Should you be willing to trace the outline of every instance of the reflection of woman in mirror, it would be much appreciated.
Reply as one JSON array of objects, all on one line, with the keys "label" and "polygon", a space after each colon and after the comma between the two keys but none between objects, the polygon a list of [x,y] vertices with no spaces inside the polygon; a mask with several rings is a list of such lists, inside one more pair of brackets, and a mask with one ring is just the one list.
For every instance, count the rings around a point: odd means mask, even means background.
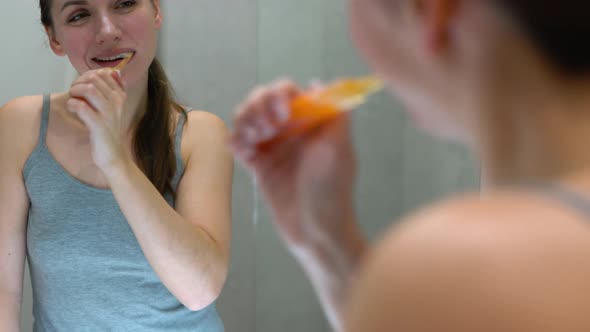
[{"label": "reflection of woman in mirror", "polygon": [[[80,76],[66,93],[17,98],[5,105],[0,112],[0,331],[18,331],[25,253],[29,259],[34,297],[35,331],[223,331],[223,326],[214,305],[228,273],[232,160],[225,146],[227,131],[219,118],[209,113],[186,109],[173,100],[165,73],[156,58],[157,36],[162,20],[159,0],[40,0],[41,18],[54,54],[67,57]],[[127,56],[133,56],[121,72],[112,69]]]},{"label": "reflection of woman in mirror", "polygon": [[257,143],[276,136],[289,122],[288,101],[301,92],[293,83],[284,82],[260,89],[244,103],[236,119],[233,147],[246,166],[256,174],[281,237],[308,274],[335,329],[353,331],[590,331],[590,171],[590,49],[585,38],[590,32],[590,2],[581,0],[558,1],[540,0],[354,0],[350,2],[350,20],[353,39],[365,58],[405,105],[417,125],[434,135],[466,144],[482,161],[486,195],[474,194],[451,198],[408,216],[371,249],[359,230],[354,209],[355,155],[349,131],[350,119],[345,114],[309,134],[282,140],[260,150]]}]

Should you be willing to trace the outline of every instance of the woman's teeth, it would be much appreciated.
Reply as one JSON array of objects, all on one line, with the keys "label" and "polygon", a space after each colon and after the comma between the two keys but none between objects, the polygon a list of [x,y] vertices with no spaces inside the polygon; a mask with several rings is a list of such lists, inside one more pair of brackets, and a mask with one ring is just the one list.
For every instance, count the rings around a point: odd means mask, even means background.
[{"label": "woman's teeth", "polygon": [[116,56],[111,57],[99,58],[95,58],[96,61],[105,62],[110,62],[112,61],[124,59],[133,55],[134,54],[130,52],[128,53],[123,53]]}]

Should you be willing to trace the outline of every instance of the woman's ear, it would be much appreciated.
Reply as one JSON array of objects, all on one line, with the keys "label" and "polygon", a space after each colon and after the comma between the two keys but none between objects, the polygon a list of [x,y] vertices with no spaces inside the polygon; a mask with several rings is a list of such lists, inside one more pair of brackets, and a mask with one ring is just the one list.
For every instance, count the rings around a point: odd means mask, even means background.
[{"label": "woman's ear", "polygon": [[153,4],[155,12],[155,18],[156,28],[159,29],[162,25],[163,18],[162,16],[160,2],[159,0],[153,0]]},{"label": "woman's ear", "polygon": [[421,12],[420,15],[423,19],[425,27],[427,47],[429,50],[435,54],[442,52],[447,48],[450,35],[452,22],[458,12],[461,0],[409,0],[415,2],[415,9]]},{"label": "woman's ear", "polygon": [[54,53],[59,56],[63,56],[66,54],[64,50],[62,45],[56,37],[55,30],[51,27],[45,27],[46,34],[47,34],[50,45],[51,48]]}]

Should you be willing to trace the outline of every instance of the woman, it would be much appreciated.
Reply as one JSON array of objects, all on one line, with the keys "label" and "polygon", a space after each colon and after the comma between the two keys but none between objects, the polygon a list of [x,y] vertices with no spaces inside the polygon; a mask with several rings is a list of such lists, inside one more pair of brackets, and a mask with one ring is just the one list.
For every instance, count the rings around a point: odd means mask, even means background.
[{"label": "woman", "polygon": [[[214,304],[227,276],[229,255],[232,158],[225,146],[227,132],[222,121],[210,113],[186,110],[172,99],[167,78],[156,57],[157,31],[162,23],[159,0],[85,0],[40,0],[41,18],[54,54],[67,57],[80,76],[66,93],[16,98],[0,110],[0,221],[0,331],[18,331],[25,257],[28,253],[34,296],[35,331],[224,331]],[[121,72],[113,69],[126,56],[133,56]]]},{"label": "woman", "polygon": [[232,145],[237,156],[258,178],[278,231],[286,244],[308,274],[336,331],[589,331],[590,279],[590,93],[590,50],[582,38],[590,33],[589,1],[503,0],[350,0],[350,20],[352,35],[361,53],[404,104],[417,125],[433,135],[462,142],[482,160],[487,193],[448,198],[409,216],[371,248],[359,231],[352,200],[355,165],[347,115],[343,115],[305,135],[284,139],[260,149],[260,144],[289,128],[289,101],[302,92],[291,82],[280,82],[258,90],[241,106],[236,118]]}]

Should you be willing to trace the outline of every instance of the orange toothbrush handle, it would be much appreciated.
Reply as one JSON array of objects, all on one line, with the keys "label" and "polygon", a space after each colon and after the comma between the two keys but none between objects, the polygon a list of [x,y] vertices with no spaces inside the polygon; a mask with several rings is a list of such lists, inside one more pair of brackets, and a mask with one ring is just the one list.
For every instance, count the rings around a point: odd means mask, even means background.
[{"label": "orange toothbrush handle", "polygon": [[323,124],[338,115],[342,111],[334,105],[319,101],[307,95],[301,95],[293,100],[290,104],[291,113],[289,118],[283,131],[277,136],[268,141],[259,143],[259,148],[264,149],[268,148],[276,143],[298,136]]},{"label": "orange toothbrush handle", "polygon": [[308,95],[302,95],[293,100],[290,105],[291,111],[290,121],[297,123],[317,124],[322,122],[325,120],[332,118],[341,112],[341,111],[336,105],[320,101]]}]

